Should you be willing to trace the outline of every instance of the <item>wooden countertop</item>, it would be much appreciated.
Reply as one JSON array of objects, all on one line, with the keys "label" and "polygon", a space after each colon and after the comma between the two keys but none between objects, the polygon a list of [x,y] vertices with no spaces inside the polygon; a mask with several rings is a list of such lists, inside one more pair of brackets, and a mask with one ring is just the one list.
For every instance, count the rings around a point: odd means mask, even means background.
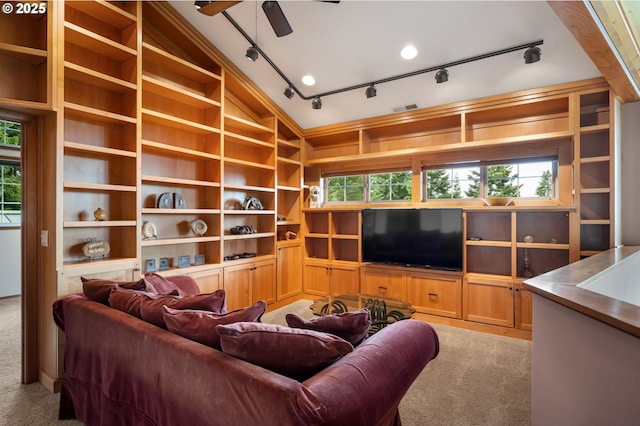
[{"label": "wooden countertop", "polygon": [[[524,286],[536,294],[542,296],[637,337],[640,337],[640,306],[630,303],[583,288],[579,285],[595,275],[611,267],[640,251],[640,246],[624,246],[609,250],[525,281]],[[629,279],[640,280],[640,269],[635,276],[630,276]],[[630,282],[612,282],[612,286],[630,284]]]}]

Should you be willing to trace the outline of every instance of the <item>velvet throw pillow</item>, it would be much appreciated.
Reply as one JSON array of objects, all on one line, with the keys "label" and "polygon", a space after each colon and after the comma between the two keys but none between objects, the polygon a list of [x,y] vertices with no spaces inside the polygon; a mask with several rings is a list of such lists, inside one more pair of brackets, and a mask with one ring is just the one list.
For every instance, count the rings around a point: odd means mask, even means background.
[{"label": "velvet throw pillow", "polygon": [[220,337],[215,329],[217,325],[239,322],[259,322],[266,309],[266,303],[263,301],[258,301],[254,305],[223,314],[200,310],[187,309],[183,310],[179,310],[163,306],[163,318],[168,330],[176,334],[214,348],[221,349],[220,344]]},{"label": "velvet throw pillow", "polygon": [[175,309],[196,309],[214,312],[221,312],[225,304],[225,291],[221,290],[208,294],[191,295],[182,297],[174,295],[160,295],[152,293],[128,290],[122,289],[117,286],[110,294],[109,301],[110,305],[116,309],[126,312],[145,321],[164,328],[166,328],[162,314],[162,306],[165,305]]},{"label": "velvet throw pillow", "polygon": [[365,308],[357,311],[347,312],[323,316],[307,320],[295,314],[287,314],[285,318],[289,327],[312,330],[333,334],[346,340],[355,346],[361,342],[367,334],[371,325],[371,319],[368,309]]},{"label": "velvet throw pillow", "polygon": [[143,280],[145,284],[145,288],[147,292],[151,293],[162,294],[176,294],[180,296],[184,296],[188,294],[182,290],[177,284],[167,279],[160,275],[153,273],[151,273],[144,276]]},{"label": "velvet throw pillow", "polygon": [[297,380],[304,380],[349,353],[353,351],[353,346],[348,342],[334,335],[310,330],[289,328],[277,325],[251,322],[238,322],[233,324],[219,325],[215,328],[220,336],[220,341],[223,352],[251,363]]},{"label": "velvet throw pillow", "polygon": [[139,290],[145,290],[145,284],[143,280],[132,282],[126,282],[107,279],[95,278],[90,278],[80,277],[83,285],[83,293],[88,299],[94,301],[107,305],[109,304],[109,297],[111,292],[117,285],[124,289]]}]

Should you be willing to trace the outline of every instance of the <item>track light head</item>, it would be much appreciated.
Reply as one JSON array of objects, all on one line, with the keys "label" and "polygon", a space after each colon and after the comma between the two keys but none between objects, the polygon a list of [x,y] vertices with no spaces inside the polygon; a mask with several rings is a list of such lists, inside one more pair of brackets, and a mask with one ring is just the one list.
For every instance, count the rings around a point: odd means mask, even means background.
[{"label": "track light head", "polygon": [[254,62],[258,59],[259,55],[259,53],[255,46],[252,46],[248,48],[246,52],[246,58],[253,62]]},{"label": "track light head", "polygon": [[322,108],[322,102],[320,98],[318,97],[317,97],[312,100],[312,108],[318,110]]},{"label": "track light head", "polygon": [[290,86],[289,86],[284,90],[284,94],[288,99],[292,99],[295,93],[292,87]]},{"label": "track light head", "polygon": [[371,98],[376,96],[377,94],[377,90],[373,83],[366,89],[366,98]]},{"label": "track light head", "polygon": [[448,72],[445,68],[441,68],[436,74],[435,77],[436,83],[440,84],[448,81]]},{"label": "track light head", "polygon": [[539,61],[541,56],[541,50],[539,47],[535,46],[531,46],[526,50],[524,54],[525,64],[529,64],[534,63]]}]

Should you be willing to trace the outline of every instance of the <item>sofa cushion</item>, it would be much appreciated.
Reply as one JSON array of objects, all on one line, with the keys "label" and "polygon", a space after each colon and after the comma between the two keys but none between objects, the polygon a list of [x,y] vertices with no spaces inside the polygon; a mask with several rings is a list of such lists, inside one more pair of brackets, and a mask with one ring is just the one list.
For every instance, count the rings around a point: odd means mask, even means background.
[{"label": "sofa cushion", "polygon": [[341,313],[323,316],[307,320],[295,314],[287,314],[285,318],[289,327],[319,331],[336,335],[348,341],[354,346],[360,343],[367,334],[371,324],[371,319],[368,309],[365,308],[357,311]]},{"label": "sofa cushion", "polygon": [[220,349],[220,338],[216,330],[216,326],[222,324],[228,324],[238,322],[259,322],[266,309],[266,303],[263,301],[258,301],[254,305],[227,313],[217,313],[201,310],[186,309],[182,310],[174,309],[163,305],[163,318],[168,330],[176,334],[217,349]]},{"label": "sofa cushion", "polygon": [[143,280],[131,282],[118,281],[114,280],[98,278],[89,278],[81,277],[84,295],[90,300],[98,302],[107,305],[109,304],[109,297],[112,290],[118,285],[122,288],[136,290],[145,290],[145,284]]},{"label": "sofa cushion", "polygon": [[187,292],[183,291],[177,284],[171,281],[160,275],[153,273],[149,273],[144,276],[143,280],[145,284],[145,288],[147,292],[159,294],[176,294],[180,296],[184,296],[187,295]]},{"label": "sofa cushion", "polygon": [[201,292],[199,287],[196,281],[192,277],[185,275],[177,275],[173,276],[169,276],[165,277],[165,279],[175,284],[179,288],[186,294],[191,295],[200,294]]},{"label": "sofa cushion", "polygon": [[347,354],[353,351],[353,346],[348,342],[334,335],[311,330],[290,328],[277,325],[251,322],[238,322],[233,324],[219,325],[215,328],[220,336],[220,341],[223,352],[251,363],[297,380],[304,380]]},{"label": "sofa cushion", "polygon": [[152,293],[122,289],[116,286],[109,298],[109,302],[111,306],[117,309],[128,313],[160,327],[166,328],[162,314],[162,306],[164,305],[176,309],[195,309],[204,310],[212,312],[220,312],[225,305],[225,290],[218,290],[212,293],[208,293],[195,295],[190,295],[182,297],[173,295],[160,295]]}]

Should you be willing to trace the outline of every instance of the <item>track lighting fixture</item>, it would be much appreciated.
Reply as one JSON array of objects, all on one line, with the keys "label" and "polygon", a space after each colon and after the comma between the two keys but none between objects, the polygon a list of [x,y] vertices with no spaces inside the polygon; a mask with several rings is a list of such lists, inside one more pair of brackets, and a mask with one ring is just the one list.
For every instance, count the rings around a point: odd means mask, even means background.
[{"label": "track lighting fixture", "polygon": [[[300,92],[291,81],[259,47],[257,41],[257,24],[256,28],[256,42],[252,39],[226,11],[220,12],[251,45],[246,54],[249,59],[255,62],[260,55],[288,85],[284,92],[285,96],[290,99],[297,93],[302,100],[312,100],[312,109],[322,109],[321,97],[343,93],[348,91],[366,88],[365,94],[367,98],[375,97],[377,93],[375,85],[394,81],[436,71],[435,79],[437,83],[443,83],[448,81],[448,68],[473,62],[525,49],[524,57],[526,65],[540,61],[541,50],[538,46],[543,45],[543,39],[470,57],[439,65],[385,78],[371,82],[345,87],[307,96]],[[210,4],[215,2],[197,2],[195,4]],[[277,2],[266,2],[265,8],[270,7],[269,3]]]},{"label": "track lighting fixture", "polygon": [[440,84],[448,81],[448,72],[445,68],[441,68],[436,74],[435,77],[436,83]]},{"label": "track lighting fixture", "polygon": [[539,47],[535,46],[531,46],[526,50],[524,54],[525,64],[529,64],[534,63],[539,61],[541,56],[541,50]]},{"label": "track lighting fixture", "polygon": [[252,46],[248,48],[246,52],[246,58],[253,62],[254,62],[258,59],[259,55],[259,53],[255,46]]},{"label": "track lighting fixture", "polygon": [[377,90],[373,84],[371,84],[366,90],[366,97],[369,98],[375,97],[377,93]]},{"label": "track lighting fixture", "polygon": [[288,99],[292,99],[295,93],[293,88],[291,87],[293,86],[289,86],[285,89],[284,94]]}]

